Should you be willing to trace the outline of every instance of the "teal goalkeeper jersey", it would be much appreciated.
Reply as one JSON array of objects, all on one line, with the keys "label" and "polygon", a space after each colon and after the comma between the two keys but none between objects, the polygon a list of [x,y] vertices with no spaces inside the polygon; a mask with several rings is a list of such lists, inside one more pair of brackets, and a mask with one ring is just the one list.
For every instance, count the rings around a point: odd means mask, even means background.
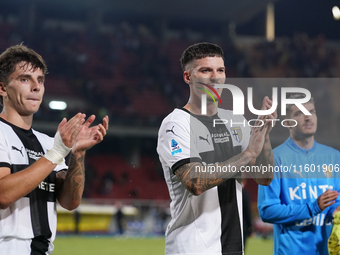
[{"label": "teal goalkeeper jersey", "polygon": [[328,254],[327,247],[327,241],[331,231],[332,225],[332,214],[334,210],[340,203],[339,196],[335,204],[321,211],[317,203],[317,198],[328,189],[340,191],[340,155],[339,151],[327,146],[314,142],[314,146],[308,150],[300,148],[290,137],[283,144],[274,149],[275,165],[275,177],[269,186],[263,186],[259,185],[258,200],[258,208],[262,221],[274,224],[274,254],[278,255],[285,254]]}]

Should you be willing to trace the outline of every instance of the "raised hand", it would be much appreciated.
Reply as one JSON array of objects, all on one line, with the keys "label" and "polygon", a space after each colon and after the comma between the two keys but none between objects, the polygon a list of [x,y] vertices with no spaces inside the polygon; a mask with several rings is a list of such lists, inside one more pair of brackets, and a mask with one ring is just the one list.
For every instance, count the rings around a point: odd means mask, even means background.
[{"label": "raised hand", "polygon": [[265,116],[259,116],[258,120],[255,123],[251,130],[251,134],[247,150],[251,153],[253,158],[256,158],[261,152],[263,148],[265,140],[265,136],[269,127],[265,124],[263,124],[263,122],[265,123]]},{"label": "raised hand", "polygon": [[82,126],[85,121],[85,117],[86,115],[81,113],[77,113],[73,118],[71,118],[68,122],[65,117],[61,122],[58,127],[57,132],[59,132],[63,142],[66,147],[71,148],[75,142],[77,137],[82,129]]},{"label": "raised hand", "polygon": [[[267,130],[267,134],[266,132],[267,136],[275,125],[276,123],[276,121],[273,121],[277,119],[277,106],[276,104],[275,110],[272,114],[268,115],[265,116],[265,123],[268,127]],[[265,96],[262,103],[262,108],[260,109],[265,110],[270,109],[272,106],[272,100],[267,96]]]},{"label": "raised hand", "polygon": [[85,151],[89,149],[95,145],[101,142],[106,134],[106,132],[108,129],[109,123],[109,119],[107,115],[103,119],[103,124],[99,124],[95,126],[91,127],[90,126],[93,122],[95,119],[95,115],[91,115],[81,127],[81,129],[72,148],[72,153],[76,152]]}]

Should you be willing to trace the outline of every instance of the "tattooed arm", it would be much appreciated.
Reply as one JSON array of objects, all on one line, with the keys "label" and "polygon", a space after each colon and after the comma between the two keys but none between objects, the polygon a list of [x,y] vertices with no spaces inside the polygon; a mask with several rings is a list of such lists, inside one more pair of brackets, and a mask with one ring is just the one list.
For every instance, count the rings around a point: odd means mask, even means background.
[{"label": "tattooed arm", "polygon": [[264,145],[266,130],[267,132],[267,125],[262,127],[254,127],[250,137],[249,142],[248,148],[239,154],[223,162],[214,164],[215,169],[226,169],[226,171],[207,171],[206,167],[199,163],[190,163],[180,166],[175,172],[176,176],[179,178],[183,185],[188,191],[194,195],[199,195],[205,191],[220,184],[228,179],[235,177],[236,174],[242,170],[241,167],[248,165],[251,161],[256,159],[261,152]]},{"label": "tattooed arm", "polygon": [[[266,120],[267,131],[265,137],[265,141],[261,152],[258,157],[249,164],[250,166],[255,165],[259,167],[260,172],[258,173],[250,172],[250,174],[257,183],[261,185],[268,186],[274,178],[274,171],[269,172],[269,166],[274,167],[275,165],[274,157],[269,136],[270,132],[275,125],[276,121],[268,121],[277,119],[277,112],[275,107],[275,111],[270,115],[264,116],[259,117],[259,119]],[[265,110],[269,109],[273,107],[273,102],[266,96],[263,100],[261,110]],[[267,171],[261,172],[264,170],[263,166],[267,167]]]},{"label": "tattooed arm", "polygon": [[81,201],[82,196],[84,188],[85,176],[85,169],[84,164],[85,152],[81,153],[75,154],[72,153],[70,159],[68,171],[64,170],[57,172],[57,199],[61,206],[68,210],[72,210],[78,207]]},{"label": "tattooed arm", "polygon": [[197,196],[209,189],[216,186],[229,179],[234,177],[240,171],[240,167],[248,164],[253,158],[249,151],[245,150],[245,151],[233,157],[226,161],[219,163],[213,165],[212,167],[224,169],[228,171],[216,171],[212,172],[208,171],[201,163],[197,162],[190,163],[180,166],[175,172],[176,175],[180,180],[185,188],[192,194]]},{"label": "tattooed arm", "polygon": [[57,198],[61,206],[68,210],[72,210],[78,207],[81,201],[82,196],[84,188],[85,176],[85,171],[84,162],[86,150],[90,149],[92,147],[102,141],[108,129],[108,119],[107,115],[103,120],[103,123],[92,127],[89,127],[93,122],[96,116],[92,115],[88,119],[84,124],[79,134],[76,139],[76,141],[72,148],[72,152],[68,170],[59,171],[57,174]]},{"label": "tattooed arm", "polygon": [[259,166],[260,170],[264,169],[263,166],[267,167],[267,171],[262,172],[262,171],[258,173],[250,172],[250,174],[255,181],[259,184],[262,185],[267,186],[270,184],[274,177],[274,171],[270,171],[269,166],[270,166],[274,167],[275,165],[274,157],[269,137],[267,134],[266,137],[263,148],[261,152],[258,157],[249,164],[250,165],[254,165]]}]

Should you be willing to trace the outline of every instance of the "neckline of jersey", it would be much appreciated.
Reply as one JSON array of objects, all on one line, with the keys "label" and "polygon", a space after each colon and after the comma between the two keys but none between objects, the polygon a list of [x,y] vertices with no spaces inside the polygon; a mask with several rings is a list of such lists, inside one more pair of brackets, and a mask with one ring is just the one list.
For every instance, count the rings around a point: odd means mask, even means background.
[{"label": "neckline of jersey", "polygon": [[186,112],[192,116],[200,120],[211,122],[213,122],[213,120],[219,118],[218,116],[218,112],[215,114],[211,116],[201,115],[197,115],[192,113],[188,110],[184,108],[176,108],[176,109],[185,111]]},{"label": "neckline of jersey", "polygon": [[33,128],[31,128],[27,130],[19,127],[7,121],[1,117],[0,116],[0,121],[1,121],[7,124],[13,128],[21,132],[22,132],[27,135],[28,134],[33,134],[32,129]]},{"label": "neckline of jersey", "polygon": [[293,140],[290,136],[287,140],[288,145],[297,151],[307,155],[311,155],[309,154],[315,152],[317,145],[317,143],[314,139],[314,143],[312,148],[308,149],[304,149],[300,147],[300,146],[296,144],[294,140]]}]

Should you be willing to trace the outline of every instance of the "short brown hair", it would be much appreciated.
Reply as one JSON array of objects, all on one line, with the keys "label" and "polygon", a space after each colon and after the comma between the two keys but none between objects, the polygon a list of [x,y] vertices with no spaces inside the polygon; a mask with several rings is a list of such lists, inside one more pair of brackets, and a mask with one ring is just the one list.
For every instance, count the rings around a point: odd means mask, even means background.
[{"label": "short brown hair", "polygon": [[217,56],[223,58],[224,58],[224,54],[222,48],[218,45],[206,42],[202,42],[190,46],[184,51],[180,59],[181,64],[183,71],[186,71],[187,64],[191,63],[194,60],[201,59],[207,57],[213,57]]},{"label": "short brown hair", "polygon": [[[301,99],[306,97],[307,96],[303,93],[294,93],[290,95],[287,99]],[[291,106],[292,108],[293,104],[287,104],[286,107],[286,115],[290,115],[291,113]],[[315,102],[313,97],[311,97],[309,101],[305,103],[313,103],[311,104],[315,105]]]},{"label": "short brown hair", "polygon": [[[16,69],[17,64],[21,62],[26,62],[28,68],[28,64],[30,64],[33,71],[34,71],[38,68],[41,69],[44,74],[47,74],[47,67],[43,58],[37,53],[33,50],[21,44],[18,45],[12,46],[6,49],[0,56],[0,82],[4,83],[4,85],[7,85],[9,81],[9,77]],[[0,104],[3,105],[3,99],[0,95]]]}]

